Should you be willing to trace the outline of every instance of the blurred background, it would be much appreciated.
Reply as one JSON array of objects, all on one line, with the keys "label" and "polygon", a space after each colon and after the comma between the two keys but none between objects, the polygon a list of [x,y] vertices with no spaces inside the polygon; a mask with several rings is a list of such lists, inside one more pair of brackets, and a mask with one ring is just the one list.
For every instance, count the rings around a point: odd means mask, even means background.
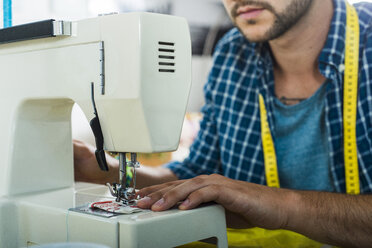
[{"label": "blurred background", "polygon": [[[189,23],[192,41],[193,63],[192,87],[179,150],[175,153],[153,154],[142,155],[142,163],[152,165],[162,164],[172,159],[180,160],[188,155],[188,148],[199,129],[200,109],[204,103],[203,91],[203,87],[210,69],[212,60],[211,57],[213,50],[217,42],[232,26],[223,6],[222,0],[0,0],[0,6],[5,7],[10,3],[12,25],[27,23],[47,19],[68,20],[72,21],[87,18],[95,17],[102,14],[141,11],[153,12],[181,16],[186,18]],[[73,128],[73,138],[85,140],[89,143],[94,144],[94,140],[89,125],[82,112],[78,107],[75,107],[72,114]],[[3,8],[0,12],[0,27],[9,26],[6,16],[4,16]],[[360,0],[349,0],[350,3],[362,2]],[[363,0],[368,2],[372,2],[372,0]]]}]

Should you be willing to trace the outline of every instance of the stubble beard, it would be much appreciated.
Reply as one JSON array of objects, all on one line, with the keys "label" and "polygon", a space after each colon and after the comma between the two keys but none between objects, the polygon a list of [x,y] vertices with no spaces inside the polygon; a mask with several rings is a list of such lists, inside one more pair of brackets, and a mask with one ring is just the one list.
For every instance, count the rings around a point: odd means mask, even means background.
[{"label": "stubble beard", "polygon": [[[271,12],[275,16],[274,22],[271,26],[262,36],[255,38],[249,36],[249,34],[245,34],[243,29],[236,24],[235,20],[234,22],[237,27],[247,40],[251,42],[265,42],[276,39],[285,34],[289,30],[307,13],[311,6],[312,0],[293,0],[281,13],[277,13],[273,7],[269,3],[252,0],[244,0],[235,5],[231,12],[231,16],[232,16],[234,20],[237,16],[236,11],[238,7],[250,4],[253,5],[262,7]],[[259,25],[258,21],[254,20],[248,20],[245,24],[249,26]]]}]

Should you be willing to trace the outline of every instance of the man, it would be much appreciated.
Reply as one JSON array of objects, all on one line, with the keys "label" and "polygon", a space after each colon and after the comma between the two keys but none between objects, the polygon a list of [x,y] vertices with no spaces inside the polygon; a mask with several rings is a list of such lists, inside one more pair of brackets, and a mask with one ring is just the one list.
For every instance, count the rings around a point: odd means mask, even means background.
[{"label": "man", "polygon": [[[203,109],[203,118],[198,136],[190,149],[190,156],[182,163],[172,163],[158,169],[143,169],[138,175],[138,181],[143,186],[165,183],[142,189],[138,192],[144,198],[137,203],[141,207],[161,211],[169,208],[181,201],[180,209],[191,209],[204,202],[214,201],[225,207],[232,225],[242,227],[256,226],[269,229],[285,229],[294,231],[318,241],[339,246],[370,247],[372,242],[372,196],[368,195],[372,190],[372,4],[363,4],[356,6],[360,26],[359,83],[356,130],[357,135],[360,187],[362,195],[347,195],[344,169],[343,128],[343,87],[346,13],[346,6],[344,0],[252,0],[224,0],[224,4],[238,30],[232,30],[220,41],[214,56],[214,65],[205,88],[206,104]],[[260,94],[266,107],[270,129],[274,142],[281,188],[266,187],[264,154],[261,136],[261,120],[259,100]],[[89,148],[78,142],[75,146],[75,172],[78,179],[102,182],[110,181],[105,174],[89,171],[91,167],[98,167],[94,162],[94,155]],[[113,173],[111,181],[117,177],[117,161],[110,161]]]}]

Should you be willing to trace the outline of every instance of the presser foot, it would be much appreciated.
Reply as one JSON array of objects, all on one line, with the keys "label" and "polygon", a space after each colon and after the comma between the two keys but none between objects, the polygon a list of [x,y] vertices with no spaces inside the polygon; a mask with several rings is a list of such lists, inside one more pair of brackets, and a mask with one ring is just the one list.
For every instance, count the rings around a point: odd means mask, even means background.
[{"label": "presser foot", "polygon": [[139,199],[139,196],[136,197],[136,193],[134,188],[130,188],[123,187],[121,184],[115,183],[114,182],[112,187],[110,184],[111,183],[106,183],[106,185],[109,189],[110,192],[112,196],[116,198],[116,202],[121,202],[126,205],[131,206],[133,206],[137,204],[137,200]]}]

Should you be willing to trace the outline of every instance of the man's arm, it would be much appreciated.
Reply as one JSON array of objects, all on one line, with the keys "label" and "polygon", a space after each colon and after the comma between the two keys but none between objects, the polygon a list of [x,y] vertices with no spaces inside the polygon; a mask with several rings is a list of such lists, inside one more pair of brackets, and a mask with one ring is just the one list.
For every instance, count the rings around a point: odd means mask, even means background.
[{"label": "man's arm", "polygon": [[297,232],[321,242],[344,247],[371,247],[372,241],[372,195],[355,196],[333,193],[306,191],[300,191],[274,188],[231,179],[218,175],[204,176],[188,180],[172,182],[142,189],[139,193],[144,198],[137,204],[143,208],[150,208],[155,211],[161,211],[172,207],[180,201],[184,202],[178,207],[183,210],[194,208],[204,202],[214,201],[225,207],[228,213],[233,212],[232,216],[236,221],[236,214],[241,215],[245,222],[245,226],[240,223],[228,221],[234,227],[249,227],[256,226],[269,229],[285,229]]},{"label": "man's arm", "polygon": [[316,240],[344,247],[372,247],[372,195],[350,195],[334,193],[307,191],[294,191],[295,197],[293,204],[297,206],[288,220],[285,228],[289,230],[296,231]]},{"label": "man's arm", "polygon": [[[94,147],[80,141],[75,140],[73,141],[74,149],[74,165],[75,181],[81,181],[102,184],[117,182],[119,182],[119,165],[118,160],[108,155],[106,157],[109,168],[109,171],[107,172],[100,170],[95,155],[94,151]],[[152,185],[173,181],[178,179],[176,175],[169,169],[161,167],[151,168],[153,167],[140,166],[142,167],[136,170],[137,178],[137,184],[138,188],[140,188]]]}]

